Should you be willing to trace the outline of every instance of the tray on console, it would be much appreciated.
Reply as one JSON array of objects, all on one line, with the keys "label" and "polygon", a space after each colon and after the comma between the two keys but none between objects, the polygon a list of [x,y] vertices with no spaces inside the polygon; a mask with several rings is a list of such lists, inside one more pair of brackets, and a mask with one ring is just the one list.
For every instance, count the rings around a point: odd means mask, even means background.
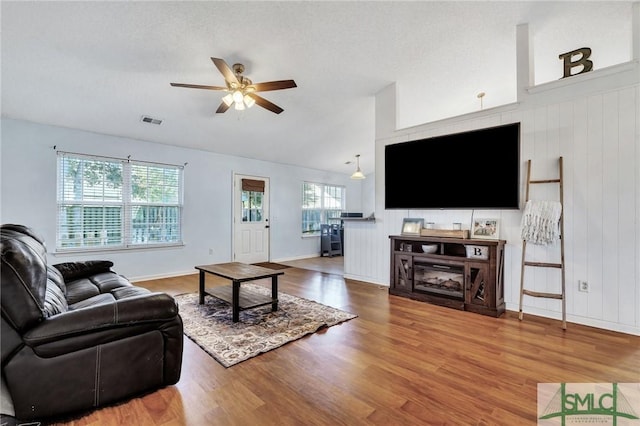
[{"label": "tray on console", "polygon": [[443,237],[456,238],[469,239],[469,230],[460,230],[438,229],[421,229],[420,236]]}]

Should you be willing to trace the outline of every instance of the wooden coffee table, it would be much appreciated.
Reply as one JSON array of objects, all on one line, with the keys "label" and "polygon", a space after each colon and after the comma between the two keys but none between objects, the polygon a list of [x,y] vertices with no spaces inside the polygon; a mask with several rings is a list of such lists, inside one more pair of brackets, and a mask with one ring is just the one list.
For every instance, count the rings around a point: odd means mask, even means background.
[{"label": "wooden coffee table", "polygon": [[[232,308],[232,318],[233,322],[239,322],[239,311],[272,304],[272,311],[277,311],[278,307],[278,276],[284,274],[284,272],[254,265],[246,264],[238,262],[195,266],[199,271],[199,303],[204,304],[205,295],[210,295],[231,304]],[[271,278],[272,282],[272,292],[271,297],[262,295],[246,290],[240,291],[240,283],[261,279],[263,278]],[[205,288],[205,274],[207,273],[228,279],[232,281],[231,285],[216,286]]]}]

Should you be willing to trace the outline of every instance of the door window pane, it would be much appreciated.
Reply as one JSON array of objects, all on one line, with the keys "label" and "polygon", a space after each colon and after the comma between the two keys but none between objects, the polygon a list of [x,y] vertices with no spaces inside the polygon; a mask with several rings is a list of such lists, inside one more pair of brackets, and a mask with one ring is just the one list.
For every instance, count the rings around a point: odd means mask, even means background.
[{"label": "door window pane", "polygon": [[264,192],[248,191],[243,190],[241,195],[242,205],[242,222],[263,222],[263,202]]}]

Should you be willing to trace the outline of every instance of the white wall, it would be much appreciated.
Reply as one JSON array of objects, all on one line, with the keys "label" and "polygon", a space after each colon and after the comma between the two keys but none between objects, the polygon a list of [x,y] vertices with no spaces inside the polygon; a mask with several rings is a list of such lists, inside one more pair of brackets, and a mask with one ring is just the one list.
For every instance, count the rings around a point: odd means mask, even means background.
[{"label": "white wall", "polygon": [[[640,335],[640,69],[638,60],[528,89],[518,103],[406,129],[394,129],[396,87],[392,85],[379,94],[376,101],[378,123],[376,143],[376,177],[375,198],[377,219],[375,223],[348,223],[345,233],[345,277],[389,285],[389,235],[399,234],[403,217],[422,217],[445,228],[453,222],[470,223],[471,216],[500,218],[500,238],[506,240],[505,293],[507,309],[518,311],[521,262],[520,222],[522,211],[406,210],[400,211],[384,210],[384,146],[388,144],[521,121],[521,188],[524,195],[526,159],[532,160],[534,178],[557,177],[557,159],[562,155],[564,163],[565,255],[567,294],[567,316],[569,321]],[[559,292],[560,276],[558,270],[527,269],[525,277],[527,288],[545,292]],[[556,300],[525,297],[524,312],[560,319],[562,305]],[[549,249],[537,246],[527,252],[528,260],[559,261],[558,245]],[[578,280],[588,281],[590,293],[578,292]],[[553,199],[550,194],[542,193],[540,199]],[[423,187],[416,183],[416,191]]]},{"label": "white wall", "polygon": [[[165,145],[10,119],[2,119],[0,219],[2,223],[18,223],[32,227],[43,236],[48,243],[50,264],[74,260],[105,259],[114,261],[116,271],[134,280],[196,272],[194,265],[231,261],[232,187],[233,173],[270,177],[271,225],[271,243],[270,256],[272,261],[318,256],[320,252],[319,237],[301,238],[301,185],[304,180],[347,186],[347,210],[361,211],[361,182],[350,180],[348,175],[337,175],[333,173]],[[132,159],[176,164],[187,164],[184,171],[185,188],[183,220],[185,245],[179,248],[109,251],[87,254],[55,254],[56,190],[56,151],[55,150],[125,158],[130,155]]]}]

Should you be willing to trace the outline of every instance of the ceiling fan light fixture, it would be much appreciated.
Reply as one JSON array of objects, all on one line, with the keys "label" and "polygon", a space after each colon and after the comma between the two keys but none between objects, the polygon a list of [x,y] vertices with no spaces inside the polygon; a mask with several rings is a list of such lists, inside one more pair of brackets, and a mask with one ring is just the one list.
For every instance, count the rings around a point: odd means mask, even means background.
[{"label": "ceiling fan light fixture", "polygon": [[223,97],[222,100],[229,108],[233,103],[234,101],[233,96],[231,93],[229,93]]},{"label": "ceiling fan light fixture", "polygon": [[271,81],[253,84],[252,80],[242,74],[244,71],[244,65],[238,63],[233,65],[233,70],[223,59],[211,57],[211,59],[218,70],[223,76],[225,80],[225,86],[215,86],[195,84],[177,83],[169,83],[174,87],[181,87],[197,89],[216,90],[227,92],[216,111],[216,114],[226,112],[233,104],[235,109],[241,111],[251,107],[257,103],[261,107],[266,109],[274,113],[279,114],[285,110],[258,95],[254,95],[255,92],[279,90],[298,87],[294,80],[285,80]]},{"label": "ceiling fan light fixture", "polygon": [[244,103],[245,103],[247,108],[251,108],[256,103],[254,99],[251,97],[247,95],[245,95],[243,99],[244,99]]},{"label": "ceiling fan light fixture", "polygon": [[238,104],[243,102],[243,93],[239,90],[235,90],[237,91],[234,91],[232,96],[235,103]]},{"label": "ceiling fan light fixture", "polygon": [[365,179],[366,177],[361,170],[359,166],[359,159],[360,155],[358,154],[356,157],[357,167],[355,172],[351,175],[351,179],[360,180]]}]

